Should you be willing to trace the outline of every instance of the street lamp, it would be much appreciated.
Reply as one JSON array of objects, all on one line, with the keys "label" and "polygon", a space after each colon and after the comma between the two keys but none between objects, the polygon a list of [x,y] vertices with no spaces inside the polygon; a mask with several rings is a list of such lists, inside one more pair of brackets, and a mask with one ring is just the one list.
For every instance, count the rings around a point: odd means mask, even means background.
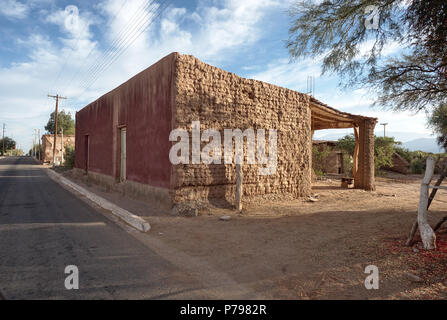
[{"label": "street lamp", "polygon": [[384,128],[384,139],[386,136],[386,126],[389,124],[387,123],[381,123],[380,126],[381,124]]}]

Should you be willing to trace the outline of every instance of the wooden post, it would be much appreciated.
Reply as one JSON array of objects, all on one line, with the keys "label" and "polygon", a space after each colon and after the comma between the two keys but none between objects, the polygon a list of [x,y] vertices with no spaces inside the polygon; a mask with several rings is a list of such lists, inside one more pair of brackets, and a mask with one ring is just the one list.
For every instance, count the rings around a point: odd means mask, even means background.
[{"label": "wooden post", "polygon": [[57,138],[58,120],[58,108],[59,100],[62,99],[67,99],[66,97],[62,97],[58,95],[54,96],[50,95],[47,96],[56,99],[56,104],[54,120],[55,121],[54,128],[55,132],[54,130],[53,149],[53,167],[55,166],[56,156],[56,142]]},{"label": "wooden post", "polygon": [[359,129],[358,127],[354,127],[355,145],[355,147],[353,157],[353,169],[352,167],[353,173],[353,177],[355,181],[357,179],[358,167],[359,148]]},{"label": "wooden post", "polygon": [[420,199],[418,210],[418,223],[422,241],[425,249],[430,250],[435,249],[436,245],[436,238],[435,234],[433,230],[428,223],[427,212],[428,203],[429,199],[429,185],[432,179],[434,173],[435,165],[435,160],[430,157],[427,160],[425,175],[423,179],[421,184]]},{"label": "wooden post", "polygon": [[54,130],[53,153],[53,168],[56,164],[56,148],[57,138],[58,120],[58,107],[59,97],[60,96],[56,95],[56,104],[54,120]]},{"label": "wooden post", "polygon": [[235,206],[238,211],[242,211],[242,205],[243,181],[242,164],[236,164],[236,187]]}]

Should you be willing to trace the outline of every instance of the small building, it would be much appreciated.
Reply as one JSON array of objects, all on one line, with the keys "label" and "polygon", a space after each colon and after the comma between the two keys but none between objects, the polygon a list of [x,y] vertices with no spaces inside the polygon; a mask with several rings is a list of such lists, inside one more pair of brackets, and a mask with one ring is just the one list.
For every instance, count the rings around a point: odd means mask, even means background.
[{"label": "small building", "polygon": [[[53,164],[53,152],[54,134],[46,134],[42,136],[42,162],[47,163]],[[63,135],[63,144],[62,141],[62,135],[57,135],[56,140],[56,162],[61,164],[62,156],[62,148],[65,155],[65,147],[70,146],[75,147],[75,135]]]},{"label": "small building", "polygon": [[242,78],[234,74],[204,63],[192,56],[172,53],[76,113],[75,174],[88,176],[90,180],[122,190],[128,195],[140,196],[154,204],[169,208],[176,204],[191,201],[208,201],[212,199],[221,199],[232,203],[235,197],[236,183],[236,168],[235,164],[194,163],[194,147],[188,149],[187,162],[175,164],[170,161],[171,149],[176,143],[169,139],[173,130],[183,130],[191,137],[196,122],[200,130],[215,129],[224,137],[225,129],[256,130],[277,130],[277,169],[271,175],[259,175],[260,164],[243,164],[243,199],[271,194],[304,197],[311,193],[312,151],[312,137],[315,130],[342,128],[353,128],[357,142],[354,160],[354,173],[355,187],[367,190],[374,190],[374,129],[377,119],[342,112],[328,106],[308,95],[260,81]]},{"label": "small building", "polygon": [[344,167],[344,156],[346,156],[345,152],[336,148],[336,141],[318,140],[313,140],[312,143],[314,148],[317,148],[318,152],[320,152],[322,159],[316,159],[315,153],[313,156],[313,170],[320,170],[327,174],[342,174],[347,173]]}]

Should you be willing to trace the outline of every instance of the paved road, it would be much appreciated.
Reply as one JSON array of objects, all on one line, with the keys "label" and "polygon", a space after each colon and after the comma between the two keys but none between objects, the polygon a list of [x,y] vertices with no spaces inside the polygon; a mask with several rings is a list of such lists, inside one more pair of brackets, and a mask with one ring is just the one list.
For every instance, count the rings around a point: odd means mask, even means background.
[{"label": "paved road", "polygon": [[[44,170],[29,157],[12,157],[0,159],[0,299],[142,299],[201,298],[193,293],[201,288],[197,282],[166,260],[156,254],[149,248],[84,202],[73,195],[48,178]],[[67,265],[74,265],[79,268],[80,278],[80,290],[66,290],[64,285],[65,277],[64,270]]]}]

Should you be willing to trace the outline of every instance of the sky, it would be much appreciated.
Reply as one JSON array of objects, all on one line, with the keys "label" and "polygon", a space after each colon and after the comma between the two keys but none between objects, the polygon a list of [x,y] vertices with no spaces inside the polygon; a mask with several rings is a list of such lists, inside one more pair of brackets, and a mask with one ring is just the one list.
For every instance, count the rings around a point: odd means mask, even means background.
[{"label": "sky", "polygon": [[[321,75],[321,61],[317,59],[303,59],[291,62],[285,45],[291,20],[288,11],[292,0],[188,0],[154,1],[145,6],[148,0],[104,0],[100,1],[74,0],[2,0],[0,11],[0,123],[6,123],[6,136],[12,137],[26,153],[31,147],[35,128],[45,132],[44,128],[55,105],[55,100],[46,96],[58,94],[69,98],[60,102],[60,110],[68,111],[74,116],[75,112],[172,52],[191,54],[205,62],[246,78],[257,79],[305,93],[307,89],[307,77],[312,76],[315,80],[314,96],[321,101],[342,111],[379,118],[379,123],[388,123],[387,131],[398,133],[402,141],[431,136],[431,132],[426,126],[426,114],[396,113],[371,106],[374,97],[363,89],[354,88],[340,89],[337,75]],[[314,136],[321,139],[334,132],[320,131]],[[113,49],[120,46],[128,48],[118,56]],[[389,46],[387,54],[394,54],[400,48]],[[378,134],[383,134],[383,128],[379,124],[376,129]],[[146,30],[142,21],[152,21]],[[167,5],[160,15],[154,15]],[[351,130],[340,130],[347,135]]]}]

